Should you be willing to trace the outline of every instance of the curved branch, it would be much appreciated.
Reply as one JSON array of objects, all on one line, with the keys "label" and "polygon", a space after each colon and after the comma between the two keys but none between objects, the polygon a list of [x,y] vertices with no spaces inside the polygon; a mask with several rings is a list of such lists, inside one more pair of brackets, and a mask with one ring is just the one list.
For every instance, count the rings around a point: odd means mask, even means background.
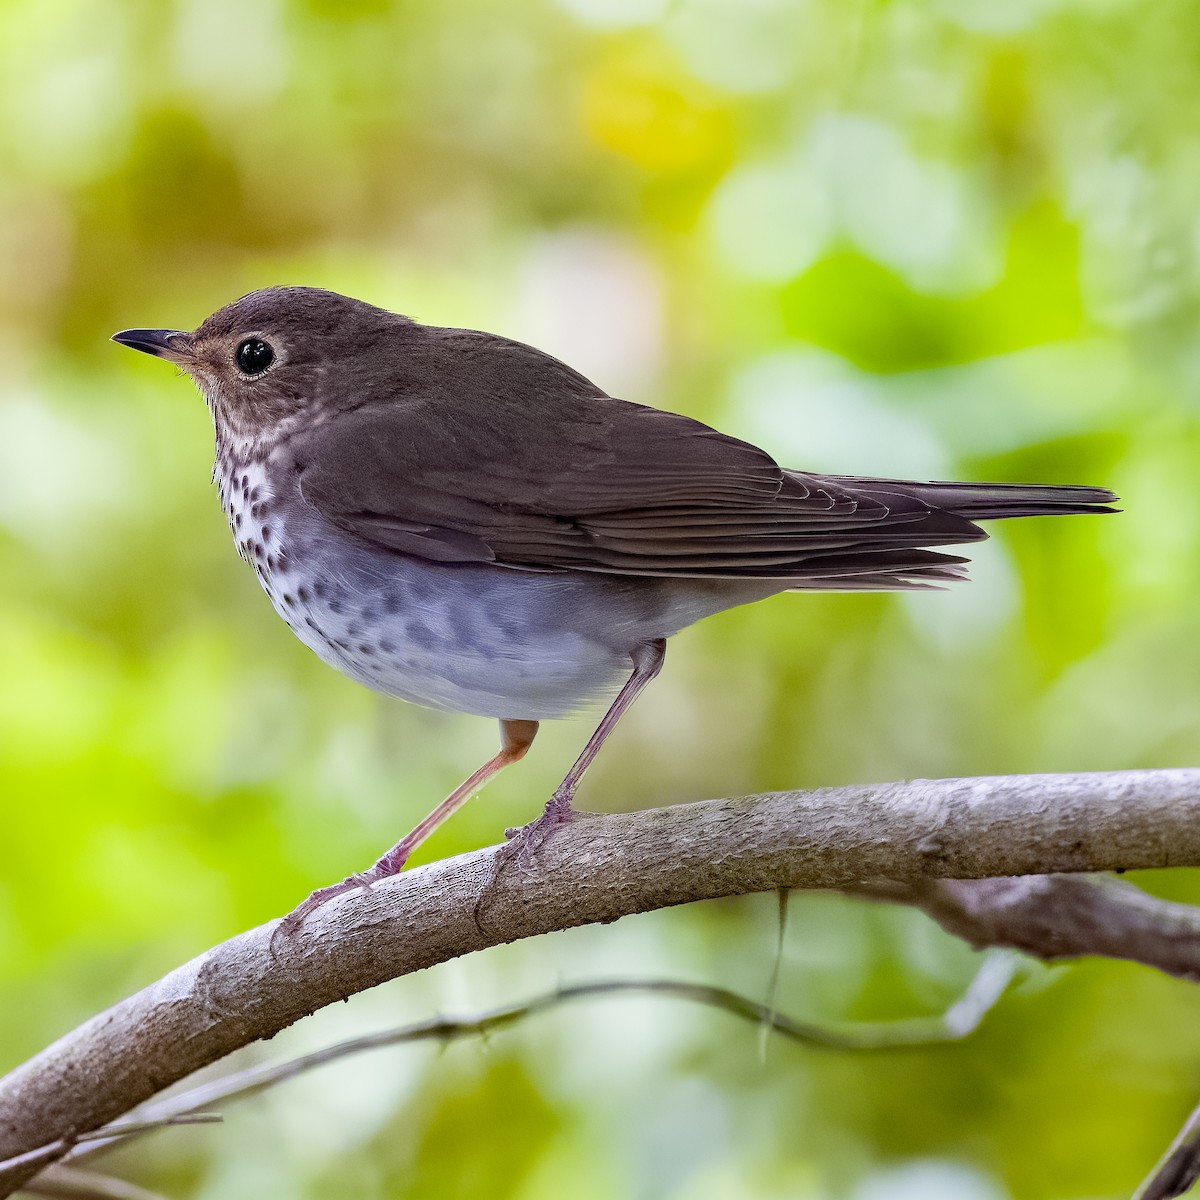
[{"label": "curved branch", "polygon": [[1154,898],[1133,885],[1110,877],[1060,874],[988,879],[926,879],[904,883],[888,881],[851,890],[866,896],[919,907],[951,933],[979,948],[1005,945],[1048,961],[1090,955],[1126,958],[1194,982],[1200,981],[1200,907]]},{"label": "curved branch", "polygon": [[[785,888],[851,888],[872,880],[976,879],[1000,876],[1200,865],[1200,770],[1170,770],[925,781],[762,795],[625,814],[583,816],[554,833],[529,866],[514,865],[489,886],[496,847],[434,863],[332,903],[310,918],[281,963],[270,957],[270,925],[257,928],[221,944],[87,1022],[0,1080],[0,1161],[109,1122],[181,1078],[250,1042],[273,1035],[316,1009],[391,979],[492,945],[696,900]],[[29,1166],[0,1172],[0,1196],[7,1196],[37,1170]]]}]

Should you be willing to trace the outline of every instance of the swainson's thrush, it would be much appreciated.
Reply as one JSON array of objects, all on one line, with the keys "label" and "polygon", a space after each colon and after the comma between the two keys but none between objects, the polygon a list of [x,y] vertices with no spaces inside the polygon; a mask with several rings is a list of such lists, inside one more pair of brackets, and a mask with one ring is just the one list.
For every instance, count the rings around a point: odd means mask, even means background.
[{"label": "swainson's thrush", "polygon": [[212,314],[193,332],[127,329],[113,340],[172,362],[194,378],[209,405],[216,431],[215,479],[236,543],[284,621],[326,662],[368,687],[427,706],[500,718],[501,749],[367,871],[314,893],[281,926],[286,934],[331,896],[397,873],[417,845],[498,770],[526,754],[541,720],[564,716],[624,677],[624,685],[540,819],[541,832],[570,816],[574,788],[619,717],[662,666],[666,638],[704,616],[786,590],[913,590],[959,579],[964,559],[928,548],[984,539],[975,520],[1110,511],[1113,493],[1097,487],[918,482],[822,475],[781,468],[766,452],[686,417],[616,399],[558,360],[519,342],[477,331],[429,326],[328,291],[294,287],[259,290]]}]

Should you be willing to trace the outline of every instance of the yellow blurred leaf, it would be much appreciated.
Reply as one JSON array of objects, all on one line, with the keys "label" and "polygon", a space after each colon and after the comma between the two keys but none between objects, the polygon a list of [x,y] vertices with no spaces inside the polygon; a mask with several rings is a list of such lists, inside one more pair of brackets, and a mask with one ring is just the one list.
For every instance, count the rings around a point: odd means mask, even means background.
[{"label": "yellow blurred leaf", "polygon": [[625,48],[604,58],[582,82],[581,115],[585,130],[595,142],[649,170],[667,172],[689,171],[726,155],[730,140],[730,123],[715,94],[687,76],[666,52],[642,45],[633,50]]}]

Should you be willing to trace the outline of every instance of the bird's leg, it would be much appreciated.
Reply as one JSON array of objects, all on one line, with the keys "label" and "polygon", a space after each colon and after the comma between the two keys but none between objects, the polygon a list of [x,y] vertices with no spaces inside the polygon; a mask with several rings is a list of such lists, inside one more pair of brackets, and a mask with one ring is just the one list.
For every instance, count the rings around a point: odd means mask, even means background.
[{"label": "bird's leg", "polygon": [[575,813],[572,804],[575,791],[583,775],[622,716],[642,691],[660,673],[665,657],[666,639],[655,640],[637,645],[631,653],[633,672],[620,691],[575,762],[548,802],[542,815],[535,821],[512,834],[509,847],[518,848],[527,856],[537,851],[555,827],[571,820]]},{"label": "bird's leg", "polygon": [[539,725],[535,720],[500,720],[501,750],[473,773],[428,814],[418,825],[365,871],[354,874],[340,882],[317,890],[282,920],[272,936],[272,948],[295,933],[312,913],[334,898],[356,888],[368,889],[372,883],[401,872],[411,854],[432,832],[464,804],[504,767],[521,759],[532,745]]},{"label": "bird's leg", "polygon": [[372,883],[400,872],[411,854],[432,832],[484,786],[499,770],[523,758],[532,744],[538,728],[537,721],[515,720],[500,720],[501,749],[495,756],[477,770],[424,818],[416,827],[366,871],[351,877],[351,881],[366,887]]},{"label": "bird's leg", "polygon": [[556,829],[577,815],[572,806],[574,792],[584,773],[621,717],[641,692],[660,673],[665,657],[666,639],[655,639],[635,647],[631,653],[633,672],[618,694],[575,762],[548,802],[541,816],[527,826],[506,831],[507,842],[495,855],[489,877],[476,901],[473,914],[476,925],[482,930],[482,916],[492,897],[495,886],[515,860],[530,861]]},{"label": "bird's leg", "polygon": [[569,818],[575,791],[585,772],[622,716],[648,684],[660,673],[665,659],[666,639],[657,639],[637,646],[632,652],[633,672],[620,691],[575,762],[548,802],[544,815],[557,815],[560,819]]}]

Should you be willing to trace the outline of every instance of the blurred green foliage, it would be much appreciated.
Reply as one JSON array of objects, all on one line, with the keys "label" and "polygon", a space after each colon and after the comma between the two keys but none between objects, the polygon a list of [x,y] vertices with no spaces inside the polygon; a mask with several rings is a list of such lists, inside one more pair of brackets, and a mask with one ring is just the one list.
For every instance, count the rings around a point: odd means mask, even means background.
[{"label": "blurred green foliage", "polygon": [[[920,776],[1185,765],[1200,756],[1200,362],[1195,331],[1200,299],[1200,74],[1195,6],[1083,0],[449,0],[441,4],[376,0],[4,0],[0,13],[0,1059],[8,1065],[179,961],[368,862],[494,747],[492,724],[389,703],[334,675],[292,639],[236,556],[211,489],[209,420],[191,385],[105,340],[126,325],[188,327],[247,289],[280,282],[328,286],[433,322],[490,328],[557,352],[617,394],[690,413],[764,445],[790,465],[854,473],[1109,484],[1126,500],[1121,517],[1017,523],[974,551],[974,584],[934,596],[787,596],[715,618],[675,639],[667,670],[589,773],[583,804],[614,809],[762,789]],[[969,1044],[854,1058],[774,1045],[760,1062],[754,1030],[650,1000],[599,1003],[538,1020],[489,1044],[392,1051],[336,1066],[234,1110],[223,1128],[173,1131],[109,1158],[112,1168],[177,1197],[600,1197],[1029,1200],[1126,1195],[1195,1101],[1200,1077],[1200,993],[1131,965],[1090,962],[1031,975]],[[272,1056],[444,1009],[480,1010],[563,979],[664,972],[760,993],[771,970],[774,899],[751,897],[543,939],[407,979],[316,1017],[247,1057]],[[805,1018],[899,1015],[942,1007],[972,973],[972,954],[917,915],[826,896],[796,896],[787,935],[780,1005]],[[545,730],[536,750],[428,845],[426,858],[478,846],[534,815],[588,731],[578,720]],[[1200,900],[1191,873],[1143,880],[1165,894]]]}]

